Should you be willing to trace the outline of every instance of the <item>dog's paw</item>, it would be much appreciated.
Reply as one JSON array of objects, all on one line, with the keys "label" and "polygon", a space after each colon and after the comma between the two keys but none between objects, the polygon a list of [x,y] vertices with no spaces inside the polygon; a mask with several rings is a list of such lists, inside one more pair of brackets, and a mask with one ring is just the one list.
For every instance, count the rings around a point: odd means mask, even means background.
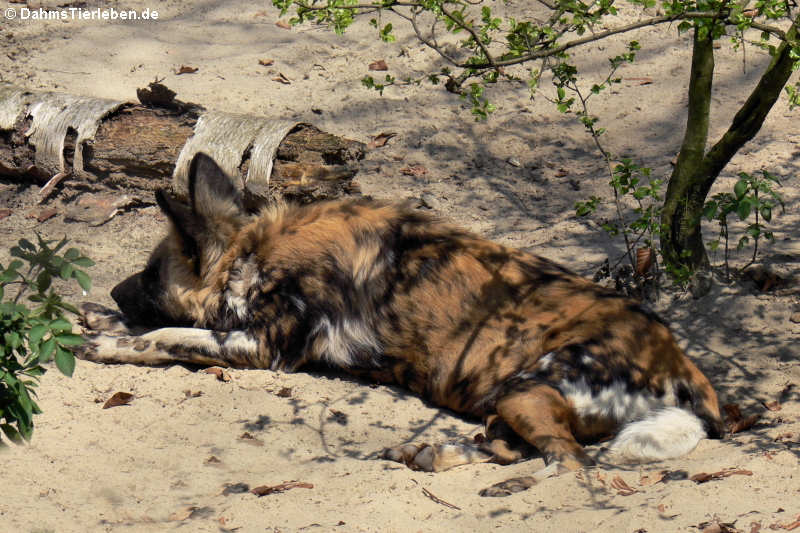
[{"label": "dog's paw", "polygon": [[487,488],[480,491],[479,495],[483,497],[505,497],[528,489],[538,482],[533,476],[524,476],[522,477],[512,478],[502,482],[497,483]]},{"label": "dog's paw", "polygon": [[86,335],[91,336],[99,332],[112,335],[126,335],[130,333],[129,329],[122,314],[119,312],[96,303],[87,302],[80,306],[81,314],[79,318],[79,323],[83,328]]}]

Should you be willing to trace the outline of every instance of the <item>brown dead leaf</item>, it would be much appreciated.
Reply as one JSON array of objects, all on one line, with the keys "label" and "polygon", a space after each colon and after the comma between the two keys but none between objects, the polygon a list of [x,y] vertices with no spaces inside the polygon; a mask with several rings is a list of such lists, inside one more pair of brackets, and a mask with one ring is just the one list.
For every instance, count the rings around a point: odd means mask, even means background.
[{"label": "brown dead leaf", "polygon": [[239,440],[241,440],[249,444],[257,446],[263,446],[264,444],[263,440],[257,438],[248,432],[244,432],[243,434],[239,436]]},{"label": "brown dead leaf", "polygon": [[44,222],[57,215],[58,211],[53,208],[45,208],[40,210],[30,212],[26,217],[36,219],[40,223]]},{"label": "brown dead leaf", "polygon": [[262,66],[269,66],[273,65],[274,61],[273,59],[259,59],[258,64]]},{"label": "brown dead leaf", "polygon": [[208,458],[204,460],[204,464],[209,465],[217,465],[221,464],[221,460],[215,456],[214,457],[213,455],[208,457]]},{"label": "brown dead leaf", "polygon": [[722,479],[734,475],[743,475],[752,476],[753,472],[748,470],[732,468],[712,473],[699,473],[690,477],[691,480],[699,484],[714,480]]},{"label": "brown dead leaf", "polygon": [[11,215],[14,212],[10,209],[4,208],[0,210],[0,220],[1,220]]},{"label": "brown dead leaf", "polygon": [[743,15],[749,17],[755,17],[759,14],[757,9],[747,9],[742,12]]},{"label": "brown dead leaf", "polygon": [[388,66],[385,60],[381,59],[373,62],[368,65],[369,70],[372,71],[386,71],[388,70]]},{"label": "brown dead leaf", "polygon": [[175,71],[176,76],[177,75],[188,74],[196,73],[199,69],[200,68],[190,66],[182,65]]},{"label": "brown dead leaf", "polygon": [[664,514],[666,510],[666,508],[665,504],[662,503],[657,506],[657,509],[660,514]]},{"label": "brown dead leaf", "polygon": [[751,428],[761,417],[761,414],[754,414],[744,418],[737,404],[727,404],[722,406],[725,413],[726,425],[728,432],[732,434],[741,432]]},{"label": "brown dead leaf", "polygon": [[290,387],[282,387],[276,394],[276,396],[284,398],[287,398],[292,396],[292,388]]},{"label": "brown dead leaf", "polygon": [[211,374],[217,377],[218,381],[230,382],[231,378],[229,374],[223,369],[219,367],[211,367],[203,370],[204,373]]},{"label": "brown dead leaf", "polygon": [[649,486],[653,485],[662,481],[667,473],[666,469],[658,472],[651,472],[640,477],[639,484],[642,486]]},{"label": "brown dead leaf", "polygon": [[305,482],[290,481],[272,486],[261,486],[251,489],[250,492],[260,497],[262,496],[279,493],[296,488],[302,488],[313,489],[315,485]]},{"label": "brown dead leaf", "polygon": [[751,522],[750,526],[750,530],[749,533],[758,533],[760,532],[762,527],[760,522]]},{"label": "brown dead leaf", "polygon": [[567,170],[563,168],[561,168],[555,173],[556,177],[564,177],[568,175],[569,174]]},{"label": "brown dead leaf", "polygon": [[377,148],[385,146],[389,139],[390,139],[397,135],[397,132],[384,132],[374,137],[367,145],[367,150],[371,150]]},{"label": "brown dead leaf", "polygon": [[639,491],[631,487],[619,476],[615,476],[611,482],[611,487],[617,490],[619,495],[625,496],[629,496]]},{"label": "brown dead leaf", "polygon": [[291,84],[291,80],[288,79],[284,74],[279,72],[277,76],[272,78],[272,81],[275,81],[286,85]]},{"label": "brown dead leaf", "polygon": [[770,411],[777,411],[781,410],[782,406],[781,405],[776,399],[775,401],[765,402],[763,402],[764,407]]},{"label": "brown dead leaf", "polygon": [[646,85],[653,84],[654,81],[653,78],[647,77],[633,77],[631,78],[624,78],[626,82],[627,81],[637,82],[636,84],[641,86]]},{"label": "brown dead leaf", "polygon": [[104,404],[102,408],[106,409],[119,406],[127,405],[134,399],[134,395],[130,393],[124,392],[117,392],[108,399]]},{"label": "brown dead leaf", "polygon": [[282,20],[280,20],[275,23],[277,27],[288,30],[291,29],[291,25],[287,22]]},{"label": "brown dead leaf", "polygon": [[651,270],[655,257],[655,253],[653,249],[649,247],[641,247],[636,250],[636,273],[640,276],[644,276]]},{"label": "brown dead leaf", "polygon": [[428,170],[424,166],[420,165],[415,165],[411,166],[405,167],[399,170],[402,174],[416,177],[420,177],[428,173]]}]

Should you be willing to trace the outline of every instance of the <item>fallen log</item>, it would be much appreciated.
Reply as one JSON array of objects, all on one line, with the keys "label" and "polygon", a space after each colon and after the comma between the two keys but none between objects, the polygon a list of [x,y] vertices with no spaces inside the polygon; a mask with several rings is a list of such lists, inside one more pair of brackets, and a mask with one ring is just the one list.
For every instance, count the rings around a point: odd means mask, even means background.
[{"label": "fallen log", "polygon": [[41,185],[44,197],[59,186],[92,191],[110,190],[122,193],[147,193],[166,186],[179,195],[185,193],[188,164],[194,154],[202,150],[215,158],[244,192],[247,203],[253,207],[277,197],[306,202],[358,193],[358,189],[353,180],[365,151],[365,144],[324,132],[309,124],[209,111],[198,105],[176,101],[173,92],[157,82],[137,92],[140,103],[129,103],[59,94],[34,92],[10,86],[0,87],[0,176]]}]

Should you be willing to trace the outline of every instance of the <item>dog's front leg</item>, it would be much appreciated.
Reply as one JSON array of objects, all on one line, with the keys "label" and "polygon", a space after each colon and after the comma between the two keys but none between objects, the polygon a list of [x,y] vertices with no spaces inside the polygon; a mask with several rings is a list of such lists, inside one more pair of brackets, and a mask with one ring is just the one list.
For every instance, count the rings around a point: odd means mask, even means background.
[{"label": "dog's front leg", "polygon": [[245,368],[269,368],[271,358],[266,354],[260,354],[258,339],[244,331],[223,332],[204,329],[169,327],[155,330],[139,336],[115,336],[104,334],[87,334],[87,342],[76,348],[76,355],[80,358],[96,362],[108,363],[154,365],[176,363]]}]

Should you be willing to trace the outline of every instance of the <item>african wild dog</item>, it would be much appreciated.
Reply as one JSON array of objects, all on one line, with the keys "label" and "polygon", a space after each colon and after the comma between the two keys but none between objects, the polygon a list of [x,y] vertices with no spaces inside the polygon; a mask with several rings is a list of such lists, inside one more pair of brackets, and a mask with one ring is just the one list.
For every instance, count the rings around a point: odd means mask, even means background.
[{"label": "african wild dog", "polygon": [[[618,433],[610,448],[626,459],[654,460],[686,454],[705,436],[719,438],[723,432],[716,394],[707,379],[684,354],[663,322],[636,302],[598,286],[545,259],[484,240],[410,208],[364,199],[267,208],[254,216],[244,211],[239,193],[211,158],[201,154],[191,162],[188,206],[161,190],[156,200],[172,224],[172,231],[153,253],[145,269],[116,286],[111,293],[128,323],[159,328],[137,336],[95,332],[82,357],[100,362],[158,364],[175,362],[295,371],[310,362],[320,362],[369,379],[401,385],[438,405],[487,420],[488,440],[482,447],[497,462],[511,462],[538,449],[548,463],[572,469],[594,463],[577,441],[593,441]],[[387,456],[430,471],[490,457],[461,446],[404,445],[388,451]],[[89,329],[106,329],[108,316],[89,306],[85,321]],[[516,490],[513,484],[497,490]]]}]

